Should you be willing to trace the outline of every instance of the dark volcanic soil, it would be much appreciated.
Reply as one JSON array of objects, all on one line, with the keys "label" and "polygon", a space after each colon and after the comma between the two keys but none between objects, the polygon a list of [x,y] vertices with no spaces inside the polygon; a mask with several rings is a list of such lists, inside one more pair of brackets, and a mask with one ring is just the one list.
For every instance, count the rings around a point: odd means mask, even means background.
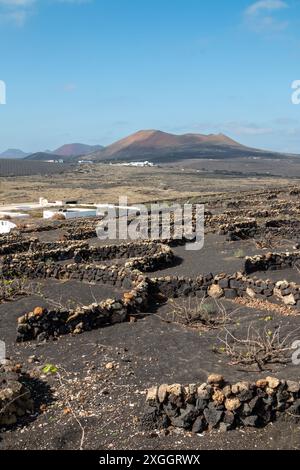
[{"label": "dark volcanic soil", "polygon": [[[74,336],[66,336],[44,343],[31,342],[15,345],[15,323],[19,312],[18,306],[22,301],[23,309],[29,309],[36,305],[35,298],[28,298],[0,306],[1,338],[6,341],[9,356],[25,364],[27,369],[40,375],[42,366],[49,363],[59,367],[59,375],[41,376],[52,388],[52,403],[46,405],[31,421],[1,434],[0,449],[51,449],[55,448],[70,449],[79,448],[82,432],[79,422],[85,429],[83,448],[92,449],[167,449],[276,448],[296,448],[299,442],[300,428],[287,422],[273,424],[264,429],[255,431],[243,430],[233,431],[226,434],[206,433],[202,436],[195,436],[175,430],[170,435],[142,432],[138,426],[143,410],[146,389],[156,383],[188,383],[204,381],[210,372],[221,372],[228,380],[255,379],[262,376],[261,372],[249,372],[228,364],[229,360],[224,354],[213,352],[213,346],[220,347],[218,336],[222,337],[222,331],[216,330],[204,331],[165,321],[172,306],[165,305],[136,322],[119,324]],[[250,322],[258,329],[264,328],[266,313],[238,306],[228,301],[224,305],[229,316],[228,328],[238,336],[243,337]],[[300,317],[285,317],[274,315],[267,325],[270,329],[280,322],[284,330],[300,327]],[[299,378],[299,369],[292,365],[274,367],[273,372],[285,378]],[[270,375],[268,369],[264,375]]]},{"label": "dark volcanic soil", "polygon": [[[106,286],[92,285],[71,281],[63,283],[52,280],[32,284],[29,295],[0,305],[0,339],[6,342],[7,355],[24,365],[24,369],[50,386],[52,391],[45,397],[45,389],[32,384],[32,390],[38,404],[34,414],[23,419],[18,425],[0,434],[0,449],[121,449],[300,449],[300,425],[291,422],[287,419],[269,425],[263,429],[240,429],[223,434],[217,431],[195,436],[177,429],[167,432],[146,432],[141,430],[140,422],[145,402],[146,388],[163,383],[192,383],[205,381],[209,373],[215,372],[222,373],[227,380],[238,381],[242,379],[253,380],[263,376],[274,375],[287,379],[300,380],[300,366],[276,364],[263,371],[231,364],[223,349],[224,325],[209,330],[202,327],[191,327],[170,321],[170,312],[185,304],[183,300],[155,306],[143,316],[133,321],[115,325],[73,336],[62,336],[58,340],[39,343],[35,341],[19,344],[15,343],[17,318],[37,306],[49,306],[55,304],[86,304],[121,295],[121,291]],[[198,252],[188,251],[183,247],[173,248],[178,258],[174,266],[148,275],[153,276],[177,275],[192,277],[202,273],[232,273],[243,269],[243,256],[259,253],[253,240],[226,243],[225,237],[210,234],[206,236],[204,249]],[[289,342],[300,338],[300,316],[282,314],[245,306],[222,300],[226,319],[226,328],[239,339],[245,338],[249,327],[260,333],[274,330],[280,326],[282,338],[292,331]],[[262,273],[261,277],[294,279],[295,270]],[[44,232],[39,236],[44,240],[56,240],[60,231]],[[57,373],[47,375],[42,371],[45,364],[55,365],[58,369]]]}]

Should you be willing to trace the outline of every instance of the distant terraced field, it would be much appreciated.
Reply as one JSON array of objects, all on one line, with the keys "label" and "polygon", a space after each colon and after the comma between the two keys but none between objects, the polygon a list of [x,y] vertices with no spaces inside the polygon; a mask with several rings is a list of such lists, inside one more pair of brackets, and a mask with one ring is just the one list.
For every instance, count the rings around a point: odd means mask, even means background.
[{"label": "distant terraced field", "polygon": [[17,159],[0,159],[0,177],[10,177],[23,176],[38,175],[61,174],[69,170],[71,165],[42,162],[36,161],[28,161]]}]

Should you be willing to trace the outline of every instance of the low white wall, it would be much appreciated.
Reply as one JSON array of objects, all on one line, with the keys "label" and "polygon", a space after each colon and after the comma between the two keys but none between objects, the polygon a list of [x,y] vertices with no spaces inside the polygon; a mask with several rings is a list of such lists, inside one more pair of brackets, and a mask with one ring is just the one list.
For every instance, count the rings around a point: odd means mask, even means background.
[{"label": "low white wall", "polygon": [[43,211],[43,218],[46,219],[50,219],[54,216],[58,214],[63,216],[66,219],[78,218],[83,217],[94,217],[98,214],[97,213],[96,209],[85,209],[87,210],[81,209],[76,209],[72,210],[60,211],[47,210]]}]

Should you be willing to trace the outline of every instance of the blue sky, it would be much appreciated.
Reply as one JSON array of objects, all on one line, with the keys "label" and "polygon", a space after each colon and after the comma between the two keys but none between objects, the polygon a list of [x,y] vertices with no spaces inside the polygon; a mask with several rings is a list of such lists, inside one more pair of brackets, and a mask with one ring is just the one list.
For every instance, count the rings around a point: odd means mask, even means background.
[{"label": "blue sky", "polygon": [[257,147],[300,153],[300,107],[291,103],[291,83],[300,77],[300,0],[134,0],[0,0],[0,80],[5,81],[7,89],[7,105],[0,105],[0,152],[11,146],[31,151],[56,147],[66,142],[83,142],[91,144],[107,144],[137,130],[155,128],[175,133],[194,132],[223,132],[243,143]]}]

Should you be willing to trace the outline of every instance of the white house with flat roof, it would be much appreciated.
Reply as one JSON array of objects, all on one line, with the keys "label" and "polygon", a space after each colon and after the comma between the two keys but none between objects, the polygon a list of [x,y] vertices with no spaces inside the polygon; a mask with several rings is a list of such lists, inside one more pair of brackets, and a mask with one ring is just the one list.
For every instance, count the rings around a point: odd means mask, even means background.
[{"label": "white house with flat roof", "polygon": [[10,231],[17,227],[16,226],[16,225],[10,221],[6,220],[0,220],[0,234],[6,234],[10,233]]}]

